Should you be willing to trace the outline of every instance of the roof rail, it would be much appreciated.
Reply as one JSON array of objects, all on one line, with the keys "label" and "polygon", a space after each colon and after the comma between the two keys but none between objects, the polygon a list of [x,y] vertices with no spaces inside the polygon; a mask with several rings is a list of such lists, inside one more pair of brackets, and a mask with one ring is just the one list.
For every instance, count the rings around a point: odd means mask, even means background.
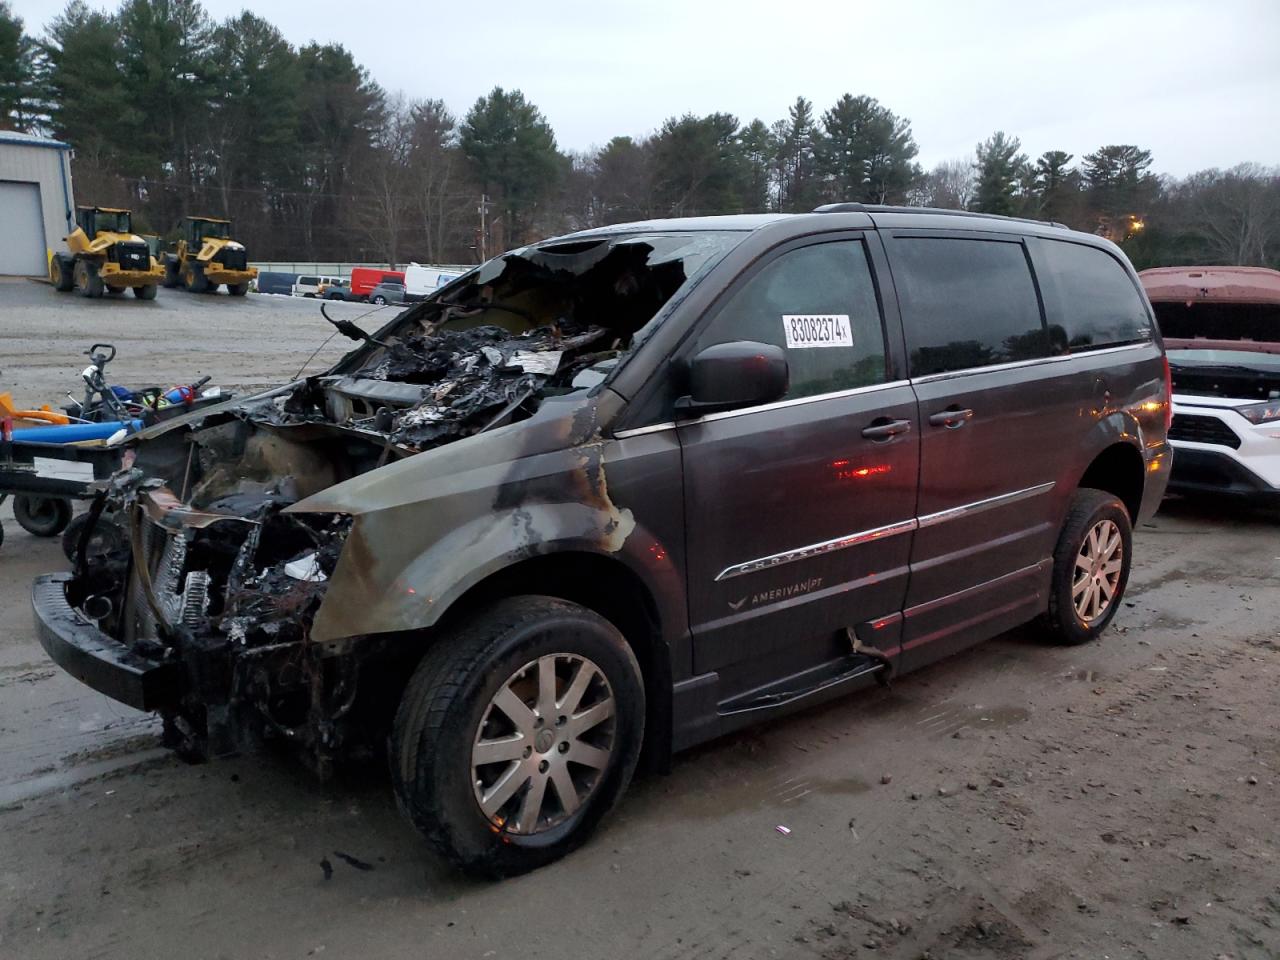
[{"label": "roof rail", "polygon": [[817,213],[867,212],[868,208],[864,204],[856,202],[837,202],[818,206],[812,212]]},{"label": "roof rail", "polygon": [[1062,229],[1070,229],[1067,225],[1057,222],[963,210],[940,208],[857,203],[848,202],[822,205],[814,209],[814,213],[856,212],[928,215],[941,215],[985,219],[994,219],[1051,226]]}]

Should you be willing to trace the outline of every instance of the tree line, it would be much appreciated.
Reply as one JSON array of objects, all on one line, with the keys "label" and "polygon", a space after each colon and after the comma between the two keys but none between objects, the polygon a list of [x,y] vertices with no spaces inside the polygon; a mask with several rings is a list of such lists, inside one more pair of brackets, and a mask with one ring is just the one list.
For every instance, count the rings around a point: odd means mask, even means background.
[{"label": "tree line", "polygon": [[822,111],[802,96],[774,123],[722,113],[671,117],[650,134],[618,137],[587,151],[562,150],[545,115],[518,90],[493,89],[458,117],[439,99],[414,99],[384,90],[341,44],[290,44],[275,26],[249,11],[216,22],[198,0],[126,0],[111,14],[72,0],[37,37],[0,0],[0,125],[56,137],[74,146],[73,174],[78,202],[133,208],[139,229],[173,238],[185,214],[230,217],[255,259],[468,262],[544,235],[636,219],[767,211],[807,211],[822,203],[848,201],[946,207],[1058,221],[1120,241],[1138,266],[1198,262],[1280,266],[1280,168],[1249,164],[1176,178],[1155,174],[1151,153],[1133,144],[1108,144],[1078,158],[1062,149],[1026,156],[1017,137],[1000,131],[975,146],[974,154],[922,170],[910,122],[871,96],[846,94]]}]

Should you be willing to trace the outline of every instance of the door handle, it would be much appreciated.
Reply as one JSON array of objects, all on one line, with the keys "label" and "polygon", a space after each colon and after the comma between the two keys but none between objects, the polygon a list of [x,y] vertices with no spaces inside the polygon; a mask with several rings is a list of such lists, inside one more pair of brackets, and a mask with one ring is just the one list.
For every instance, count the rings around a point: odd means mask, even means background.
[{"label": "door handle", "polygon": [[911,420],[900,419],[881,422],[877,421],[861,430],[862,437],[877,441],[887,440],[897,435],[909,432],[911,428]]},{"label": "door handle", "polygon": [[967,421],[973,418],[974,414],[973,409],[952,407],[929,416],[929,425],[951,429],[957,429],[965,425]]}]

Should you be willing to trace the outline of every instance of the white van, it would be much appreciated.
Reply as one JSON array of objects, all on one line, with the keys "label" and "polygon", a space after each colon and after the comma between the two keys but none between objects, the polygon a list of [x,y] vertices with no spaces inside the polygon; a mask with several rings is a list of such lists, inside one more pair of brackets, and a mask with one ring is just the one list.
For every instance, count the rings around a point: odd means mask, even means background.
[{"label": "white van", "polygon": [[292,287],[292,296],[299,297],[315,298],[319,293],[322,286],[334,285],[339,286],[344,285],[348,282],[344,278],[333,276],[299,275]]},{"label": "white van", "polygon": [[421,300],[439,288],[456,279],[471,268],[466,266],[426,265],[411,263],[405,267],[405,299],[410,302]]}]

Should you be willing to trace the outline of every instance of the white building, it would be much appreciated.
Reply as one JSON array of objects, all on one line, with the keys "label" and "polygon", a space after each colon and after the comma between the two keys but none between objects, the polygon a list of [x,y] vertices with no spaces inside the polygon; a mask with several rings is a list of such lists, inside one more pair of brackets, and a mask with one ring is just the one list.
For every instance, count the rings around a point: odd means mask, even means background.
[{"label": "white building", "polygon": [[46,276],[48,251],[63,249],[63,239],[74,227],[74,210],[70,170],[71,148],[67,144],[30,135],[0,130],[0,275]]}]

